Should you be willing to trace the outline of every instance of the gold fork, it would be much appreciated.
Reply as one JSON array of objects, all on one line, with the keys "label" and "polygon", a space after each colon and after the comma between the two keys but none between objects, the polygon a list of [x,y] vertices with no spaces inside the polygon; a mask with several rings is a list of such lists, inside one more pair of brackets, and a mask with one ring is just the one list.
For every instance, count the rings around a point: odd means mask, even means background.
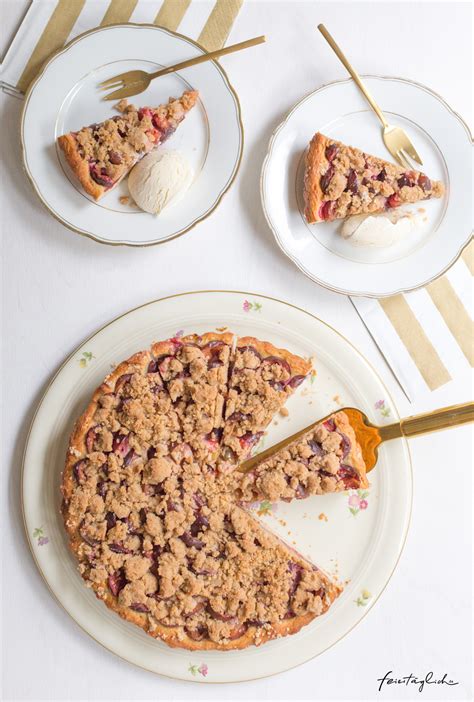
[{"label": "gold fork", "polygon": [[[361,448],[367,472],[375,467],[378,457],[378,447],[382,442],[402,437],[408,438],[456,426],[460,426],[474,421],[474,403],[469,402],[447,407],[402,419],[392,424],[381,426],[374,425],[361,410],[349,407],[339,410],[347,415]],[[239,466],[238,470],[245,473],[251,471],[258,465],[302,436],[319,424],[330,418],[334,412],[326,417],[317,421],[289,437],[247,460]]]},{"label": "gold fork", "polygon": [[410,157],[421,165],[423,165],[420,157],[405,131],[402,128],[389,125],[384,115],[358,74],[346,58],[333,38],[323,24],[319,24],[318,29],[324,37],[345,67],[348,71],[379,119],[383,126],[382,134],[385,145],[394,158],[405,168],[410,169],[411,165],[407,158]]},{"label": "gold fork", "polygon": [[104,97],[104,100],[117,100],[139,94],[148,88],[150,82],[154,79],[179,70],[192,66],[263,43],[267,40],[265,36],[260,36],[214,51],[210,52],[162,69],[152,73],[141,70],[129,71],[115,76],[99,84],[99,88],[103,90],[108,90],[114,88],[118,89]]}]

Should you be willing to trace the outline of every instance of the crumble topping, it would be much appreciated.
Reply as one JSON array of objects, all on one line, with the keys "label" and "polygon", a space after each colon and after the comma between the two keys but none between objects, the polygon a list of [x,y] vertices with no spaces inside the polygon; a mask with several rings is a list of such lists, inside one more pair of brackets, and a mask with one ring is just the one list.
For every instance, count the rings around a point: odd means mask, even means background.
[{"label": "crumble topping", "polygon": [[[120,366],[95,395],[95,410],[73,435],[63,482],[63,515],[82,577],[101,599],[153,635],[166,640],[175,635],[180,642],[211,642],[215,648],[238,640],[251,629],[255,632],[251,641],[256,644],[282,632],[281,627],[300,615],[316,616],[325,612],[340,589],[322,572],[265,529],[235,502],[235,476],[210,470],[224,450],[225,416],[249,406],[262,429],[304,376],[295,374],[291,364],[283,358],[265,357],[244,347],[231,354],[232,335],[194,335],[153,345],[152,352],[139,354]],[[210,430],[217,442],[211,453],[201,447]],[[230,365],[232,370],[233,408],[228,407],[227,385]],[[328,431],[323,440],[328,449],[336,450],[336,443]],[[255,425],[241,418],[236,425],[245,433]],[[309,364],[293,356],[307,371]]]}]

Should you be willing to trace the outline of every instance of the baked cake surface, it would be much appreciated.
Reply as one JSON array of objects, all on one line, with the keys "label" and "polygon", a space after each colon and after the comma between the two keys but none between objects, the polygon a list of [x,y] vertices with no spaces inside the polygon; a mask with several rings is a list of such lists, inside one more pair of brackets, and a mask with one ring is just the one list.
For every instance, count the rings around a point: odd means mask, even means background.
[{"label": "baked cake surface", "polygon": [[[260,495],[269,495],[258,469],[252,482],[235,468],[248,453],[247,441],[239,440],[249,432],[263,431],[277,410],[310,370],[309,361],[257,339],[233,339],[233,335],[208,333],[160,342],[122,362],[103,382],[75,426],[70,441],[62,483],[64,523],[84,581],[105,604],[127,620],[170,645],[191,649],[237,649],[295,632],[326,611],[342,589],[329,576],[263,527],[246,509],[235,488],[247,499],[256,488]],[[329,435],[351,436],[340,412],[334,429],[316,437],[328,453],[340,455],[340,462],[349,460],[345,438],[333,446]],[[247,396],[242,402],[252,410],[248,425],[230,418],[239,409],[230,392],[243,384],[236,380],[243,369]],[[301,496],[289,479],[294,493],[277,490],[277,500]],[[275,474],[285,470],[282,464],[295,461],[290,457],[276,457]],[[240,447],[229,457],[229,448],[236,436]],[[357,453],[357,445],[351,440],[351,456]],[[258,402],[263,412],[255,417]],[[271,465],[261,469],[271,474]]]}]

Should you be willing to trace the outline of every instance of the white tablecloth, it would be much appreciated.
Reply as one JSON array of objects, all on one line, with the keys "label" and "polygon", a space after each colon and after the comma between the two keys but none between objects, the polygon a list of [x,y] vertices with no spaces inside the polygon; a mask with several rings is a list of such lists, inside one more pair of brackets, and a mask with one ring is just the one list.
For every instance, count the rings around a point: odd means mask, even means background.
[{"label": "white tablecloth", "polygon": [[[259,175],[269,136],[290,107],[303,95],[323,83],[346,76],[343,69],[315,29],[323,20],[360,72],[409,77],[434,88],[470,125],[472,121],[472,78],[469,74],[471,23],[469,3],[446,2],[259,2],[247,0],[229,38],[233,43],[265,32],[268,45],[222,60],[239,95],[243,111],[246,145],[239,177],[214,214],[188,234],[160,247],[135,250],[102,246],[65,229],[40,207],[22,171],[17,127],[22,101],[2,94],[3,202],[1,218],[3,234],[3,377],[4,403],[2,484],[4,500],[2,538],[3,557],[4,695],[5,700],[171,700],[416,699],[471,699],[470,642],[470,530],[472,458],[469,427],[411,440],[415,487],[413,516],[406,547],[394,576],[376,606],[354,631],[325,654],[301,667],[269,679],[233,685],[205,686],[164,679],[128,665],[97,645],[56,604],[36,570],[25,541],[20,508],[20,466],[26,435],[37,403],[56,368],[80,341],[113,317],[148,300],[186,290],[227,288],[263,292],[308,309],[344,333],[372,361],[396,399],[401,415],[430,409],[434,404],[408,405],[347,298],[328,292],[308,280],[279,251],[264,220],[259,199]],[[413,688],[392,685],[379,694],[377,679],[391,669],[396,676],[446,673],[460,684],[452,687],[430,685],[420,696]],[[457,377],[438,401],[445,405],[469,400],[471,377]],[[22,0],[3,0],[4,45],[27,4]]]}]

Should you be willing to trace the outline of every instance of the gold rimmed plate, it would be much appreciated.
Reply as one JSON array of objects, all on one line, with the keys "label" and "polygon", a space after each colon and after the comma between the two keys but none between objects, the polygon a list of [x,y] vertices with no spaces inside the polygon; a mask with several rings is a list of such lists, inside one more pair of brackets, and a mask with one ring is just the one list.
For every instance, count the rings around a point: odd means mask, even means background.
[{"label": "gold rimmed plate", "polygon": [[31,427],[24,456],[22,494],[26,532],[36,564],[56,599],[91,637],[117,655],[146,670],[180,679],[214,683],[235,682],[269,676],[296,666],[322,653],[346,635],[370,610],[383,591],[398,562],[407,533],[411,510],[412,480],[410,459],[406,441],[391,442],[381,448],[377,470],[370,474],[370,489],[307,499],[288,504],[255,504],[254,513],[269,528],[345,584],[343,593],[327,613],[302,629],[298,634],[240,651],[195,653],[173,648],[153,639],[106,608],[83,583],[69,550],[60,515],[60,479],[69,435],[75,419],[83,410],[90,396],[114,364],[157,341],[180,333],[213,331],[225,327],[239,335],[251,335],[307,357],[312,356],[317,375],[303,383],[287,404],[289,417],[276,417],[258,450],[275,443],[342,405],[360,407],[375,424],[390,423],[398,418],[396,407],[375,371],[348,340],[316,317],[288,303],[253,293],[232,291],[201,291],[164,298],[125,313],[89,338],[67,359],[54,378],[40,404]]},{"label": "gold rimmed plate", "polygon": [[362,76],[389,121],[405,129],[422,157],[424,166],[420,168],[431,178],[443,181],[446,191],[443,197],[405,206],[417,219],[417,226],[406,236],[389,246],[356,246],[341,235],[341,220],[308,224],[304,218],[303,186],[306,149],[314,133],[319,131],[331,137],[388,160],[393,160],[382,141],[378,121],[352,79],[333,82],[321,87],[300,100],[274,132],[270,140],[261,175],[261,196],[264,212],[277,244],[305,275],[326,288],[346,295],[382,298],[422,287],[441,275],[454,263],[471,238],[472,232],[471,210],[465,203],[471,202],[472,180],[472,140],[467,126],[442,98],[425,86],[403,78],[372,76]]},{"label": "gold rimmed plate", "polygon": [[104,27],[82,34],[51,58],[28,90],[21,120],[21,137],[25,170],[38,196],[53,216],[69,228],[103,243],[114,245],[147,246],[165,242],[183,234],[212,213],[233,181],[239,167],[243,148],[243,129],[238,98],[224,71],[216,61],[210,61],[163,77],[152,83],[146,91],[130,101],[138,106],[156,106],[191,89],[199,89],[200,99],[176,132],[166,141],[166,148],[180,150],[190,162],[194,175],[191,186],[178,203],[169,205],[158,217],[143,212],[122,199],[129,196],[126,179],[98,202],[86,194],[70,170],[55,142],[58,136],[114,115],[113,103],[104,102],[97,85],[102,81],[124,71],[138,69],[153,71],[172,63],[204,53],[204,49],[191,39],[157,26],[128,24]]}]

